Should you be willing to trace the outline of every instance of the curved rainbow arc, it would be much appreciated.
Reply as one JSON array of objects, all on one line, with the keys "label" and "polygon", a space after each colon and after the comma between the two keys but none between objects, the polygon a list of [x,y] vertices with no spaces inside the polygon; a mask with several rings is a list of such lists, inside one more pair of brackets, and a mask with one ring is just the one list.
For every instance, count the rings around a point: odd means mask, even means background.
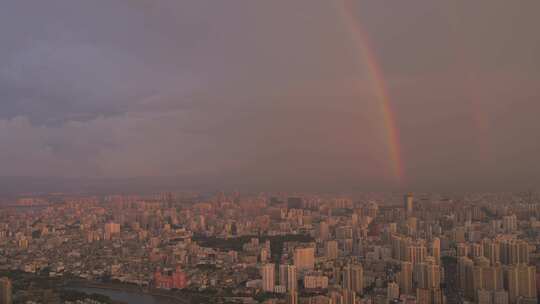
[{"label": "curved rainbow arc", "polygon": [[381,68],[380,68],[375,54],[370,47],[368,34],[366,34],[361,25],[350,12],[350,0],[342,0],[342,4],[339,5],[339,11],[346,24],[355,45],[363,56],[362,63],[366,65],[368,69],[370,81],[379,105],[387,140],[387,146],[393,174],[399,184],[403,183],[404,175],[403,162],[401,156],[401,147],[399,130],[396,125],[396,119],[394,111],[391,106],[389,94],[386,85]]}]

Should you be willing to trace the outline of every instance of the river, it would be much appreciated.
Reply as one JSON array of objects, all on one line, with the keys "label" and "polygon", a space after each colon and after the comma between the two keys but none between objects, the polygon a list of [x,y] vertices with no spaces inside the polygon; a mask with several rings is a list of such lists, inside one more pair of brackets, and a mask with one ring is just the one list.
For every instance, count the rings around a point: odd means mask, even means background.
[{"label": "river", "polygon": [[173,300],[134,292],[112,290],[106,289],[97,288],[81,287],[74,287],[68,289],[91,294],[98,294],[107,296],[113,299],[111,300],[124,302],[130,304],[173,304],[178,302]]}]

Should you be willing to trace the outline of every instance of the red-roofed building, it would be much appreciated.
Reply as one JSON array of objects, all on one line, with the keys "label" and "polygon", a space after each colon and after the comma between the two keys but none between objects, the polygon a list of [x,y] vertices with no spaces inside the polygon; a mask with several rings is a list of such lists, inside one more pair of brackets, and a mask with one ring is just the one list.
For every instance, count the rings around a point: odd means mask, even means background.
[{"label": "red-roofed building", "polygon": [[187,278],[185,274],[178,266],[175,271],[171,273],[163,272],[158,268],[154,274],[154,284],[156,288],[161,289],[184,289],[187,285]]}]

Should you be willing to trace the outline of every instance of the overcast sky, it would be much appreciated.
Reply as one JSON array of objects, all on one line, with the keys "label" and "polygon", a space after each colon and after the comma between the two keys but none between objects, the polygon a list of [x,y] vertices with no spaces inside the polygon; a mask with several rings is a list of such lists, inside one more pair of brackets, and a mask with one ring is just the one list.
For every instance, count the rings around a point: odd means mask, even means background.
[{"label": "overcast sky", "polygon": [[[395,189],[381,114],[361,56],[339,10],[340,0],[226,0],[106,0],[84,1],[62,0],[21,0],[0,2],[0,170],[2,176],[67,177],[121,177],[184,176],[226,184],[251,185],[271,188],[277,185],[312,187],[320,190],[363,186]],[[444,1],[422,0],[357,0],[351,12],[371,38],[371,47],[378,58],[388,89],[400,133],[405,176],[401,188],[422,189],[527,189],[540,183],[540,0],[460,0]]]}]

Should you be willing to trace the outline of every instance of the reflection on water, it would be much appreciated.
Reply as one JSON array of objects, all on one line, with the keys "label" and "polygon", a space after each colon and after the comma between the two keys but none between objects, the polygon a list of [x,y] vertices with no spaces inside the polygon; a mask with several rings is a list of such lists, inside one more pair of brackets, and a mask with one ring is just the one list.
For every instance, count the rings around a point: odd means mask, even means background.
[{"label": "reflection on water", "polygon": [[89,288],[78,287],[74,288],[69,288],[69,289],[90,294],[98,294],[107,296],[113,299],[111,300],[124,302],[130,304],[168,304],[177,303],[172,300],[156,297],[149,295],[128,292],[96,288]]}]

